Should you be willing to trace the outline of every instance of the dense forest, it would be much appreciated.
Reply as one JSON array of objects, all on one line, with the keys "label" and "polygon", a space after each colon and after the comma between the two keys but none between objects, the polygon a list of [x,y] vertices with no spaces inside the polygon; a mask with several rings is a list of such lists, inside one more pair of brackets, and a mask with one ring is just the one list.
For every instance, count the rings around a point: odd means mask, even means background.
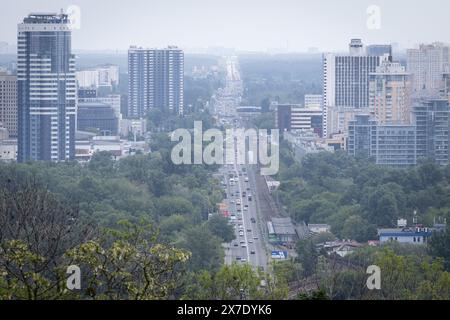
[{"label": "dense forest", "polygon": [[[285,297],[281,286],[272,285],[262,291],[259,286],[262,278],[274,284],[267,275],[255,272],[248,266],[223,266],[224,256],[223,242],[230,242],[234,237],[234,232],[226,219],[217,215],[208,216],[216,211],[216,204],[222,200],[223,194],[218,181],[212,175],[218,168],[198,165],[188,166],[174,166],[170,160],[171,143],[166,133],[153,134],[151,154],[141,154],[114,161],[109,153],[100,152],[86,165],[75,163],[52,163],[0,164],[0,299],[151,299],[215,297],[220,298],[240,298],[243,289],[247,297]],[[76,264],[83,272],[81,291],[69,291],[65,289],[66,276],[64,267]]]},{"label": "dense forest", "polygon": [[[319,298],[344,299],[450,299],[450,226],[444,231],[434,233],[427,246],[419,246],[393,243],[378,247],[364,246],[344,258],[328,254],[317,247],[319,243],[336,239],[350,239],[364,242],[377,239],[377,227],[395,227],[398,218],[406,218],[411,223],[415,212],[418,223],[432,227],[435,221],[444,221],[450,217],[450,167],[440,167],[429,161],[425,161],[415,168],[404,170],[380,167],[365,159],[356,159],[342,152],[310,154],[299,161],[295,159],[288,143],[283,140],[280,150],[281,169],[278,178],[281,182],[280,188],[274,195],[285,213],[291,216],[296,222],[317,223],[328,223],[331,227],[331,233],[316,235],[298,242],[296,247],[297,257],[290,261],[275,265],[274,271],[280,269],[289,286],[302,288],[313,285],[317,290],[315,294]],[[382,272],[382,290],[369,291],[365,284],[367,279],[366,268],[370,265],[378,265]],[[300,288],[297,298],[314,298],[303,293]]]},{"label": "dense forest", "polygon": [[287,212],[294,220],[309,223],[329,223],[333,233],[340,238],[353,239],[362,242],[376,239],[376,228],[395,227],[399,218],[407,219],[411,224],[415,213],[418,223],[431,227],[436,219],[450,218],[450,167],[440,167],[429,161],[422,162],[419,166],[406,170],[402,170],[378,166],[365,159],[355,159],[344,152],[330,153],[325,152],[306,156],[300,163],[296,161],[288,146],[284,143],[280,153],[281,165],[279,176],[282,184],[277,196]]}]

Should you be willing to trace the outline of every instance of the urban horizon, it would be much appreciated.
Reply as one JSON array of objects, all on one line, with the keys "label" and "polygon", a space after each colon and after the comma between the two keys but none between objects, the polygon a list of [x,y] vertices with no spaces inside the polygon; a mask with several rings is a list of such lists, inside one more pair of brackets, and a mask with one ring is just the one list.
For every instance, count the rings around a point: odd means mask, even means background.
[{"label": "urban horizon", "polygon": [[[64,0],[42,0],[41,5],[24,0],[1,21],[0,36],[0,308],[6,300],[154,300],[167,318],[242,316],[288,318],[309,300],[356,300],[360,302],[378,300],[450,300],[450,112],[450,42],[434,0],[408,7],[381,0],[376,4],[351,0],[345,3],[284,0],[284,7],[267,1],[218,2],[198,0],[164,3],[135,0],[125,4],[118,1],[74,4]],[[410,19],[431,10],[434,15],[414,24]],[[127,51],[104,50],[110,43]],[[214,37],[223,40],[219,45],[207,46]],[[305,22],[297,20],[301,8]],[[16,45],[10,42],[13,27]],[[66,8],[54,14],[52,7]],[[305,38],[291,43],[295,35]],[[297,300],[299,304],[286,304],[287,300]],[[294,32],[297,26],[309,31]]]}]

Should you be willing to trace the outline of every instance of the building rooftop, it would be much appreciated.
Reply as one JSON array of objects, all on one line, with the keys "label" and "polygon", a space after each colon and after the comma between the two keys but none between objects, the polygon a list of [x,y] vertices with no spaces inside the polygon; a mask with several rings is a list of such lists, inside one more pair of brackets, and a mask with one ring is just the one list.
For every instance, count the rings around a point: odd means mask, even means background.
[{"label": "building rooftop", "polygon": [[32,13],[27,16],[29,17],[24,18],[23,23],[30,24],[46,24],[44,23],[53,24],[64,24],[69,23],[68,15],[63,13],[59,14],[55,13]]},{"label": "building rooftop", "polygon": [[273,228],[276,234],[283,235],[295,235],[296,233],[294,226],[292,222],[291,218],[272,218],[272,222]]},{"label": "building rooftop", "polygon": [[381,236],[394,236],[398,237],[407,236],[415,236],[419,235],[428,236],[432,234],[431,229],[427,228],[388,228],[386,229],[378,229],[378,235]]}]

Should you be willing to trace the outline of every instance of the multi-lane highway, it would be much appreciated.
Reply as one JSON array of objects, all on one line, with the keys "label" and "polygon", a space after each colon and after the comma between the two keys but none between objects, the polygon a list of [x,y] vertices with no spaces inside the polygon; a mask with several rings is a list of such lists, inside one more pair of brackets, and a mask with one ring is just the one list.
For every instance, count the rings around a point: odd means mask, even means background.
[{"label": "multi-lane highway", "polygon": [[[264,242],[265,237],[262,236],[263,223],[260,219],[257,207],[257,203],[255,179],[253,175],[255,171],[252,167],[241,163],[240,159],[245,159],[245,151],[238,147],[236,136],[226,138],[233,139],[233,149],[234,159],[232,164],[226,164],[221,168],[222,182],[227,195],[225,200],[230,214],[229,221],[234,229],[236,239],[225,246],[225,264],[240,263],[247,263],[256,269],[262,269],[267,271],[267,251]],[[242,126],[236,111],[242,96],[242,84],[237,57],[230,57],[227,61],[227,74],[226,85],[217,103],[216,111],[219,118],[230,127],[237,128]]]}]

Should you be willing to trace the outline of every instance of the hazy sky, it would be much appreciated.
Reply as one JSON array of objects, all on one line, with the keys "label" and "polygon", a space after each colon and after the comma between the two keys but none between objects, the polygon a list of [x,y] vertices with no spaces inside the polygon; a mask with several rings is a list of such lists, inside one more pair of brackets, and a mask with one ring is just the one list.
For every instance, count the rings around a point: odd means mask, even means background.
[{"label": "hazy sky", "polygon": [[[142,46],[157,47],[172,44],[186,48],[216,46],[233,47],[243,50],[264,50],[272,48],[280,48],[292,51],[303,51],[310,47],[317,47],[324,51],[345,50],[351,37],[362,37],[365,44],[398,42],[403,47],[408,47],[421,42],[441,41],[450,43],[450,2],[445,0],[270,0],[81,0],[1,0],[0,21],[0,40],[15,44],[17,24],[30,12],[57,12],[71,5],[78,5],[81,11],[81,29],[73,32],[73,48],[78,49],[115,49],[124,50],[133,44]],[[372,31],[366,26],[369,15],[365,12],[370,5],[378,5],[381,10],[381,29]]]}]

